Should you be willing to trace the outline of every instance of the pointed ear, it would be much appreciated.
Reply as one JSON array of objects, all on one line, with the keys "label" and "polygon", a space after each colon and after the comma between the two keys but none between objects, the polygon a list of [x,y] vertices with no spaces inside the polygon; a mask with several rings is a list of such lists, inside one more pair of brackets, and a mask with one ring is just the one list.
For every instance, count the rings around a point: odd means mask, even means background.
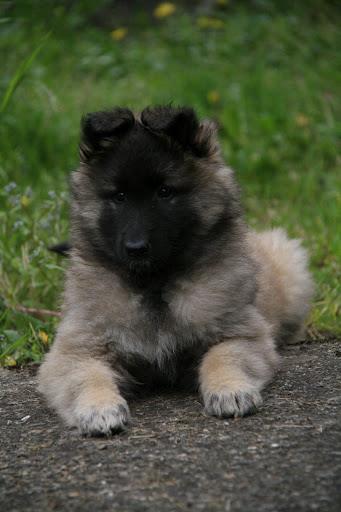
[{"label": "pointed ear", "polygon": [[114,110],[90,113],[84,116],[81,123],[81,131],[82,129],[80,148],[80,155],[81,161],[86,162],[96,153],[108,147],[117,139],[118,139],[133,126],[135,121],[133,113],[129,109],[119,108],[112,109]]},{"label": "pointed ear", "polygon": [[154,132],[164,134],[173,140],[177,141],[184,150],[189,150],[198,157],[208,157],[219,153],[219,146],[217,138],[217,125],[212,121],[208,121],[199,122],[193,108],[183,107],[175,108],[164,106],[158,107],[147,107],[141,114],[141,120],[144,125]]},{"label": "pointed ear", "polygon": [[141,114],[141,120],[144,125],[152,131],[166,135],[173,140],[177,141],[183,149],[190,149],[196,134],[199,124],[195,113],[193,109],[186,107],[173,108],[166,106],[161,106],[157,107],[147,107]]},{"label": "pointed ear", "polygon": [[209,158],[219,157],[220,153],[220,147],[218,139],[218,123],[212,120],[207,119],[202,121],[201,121],[194,140],[194,146],[198,155],[199,156]]}]

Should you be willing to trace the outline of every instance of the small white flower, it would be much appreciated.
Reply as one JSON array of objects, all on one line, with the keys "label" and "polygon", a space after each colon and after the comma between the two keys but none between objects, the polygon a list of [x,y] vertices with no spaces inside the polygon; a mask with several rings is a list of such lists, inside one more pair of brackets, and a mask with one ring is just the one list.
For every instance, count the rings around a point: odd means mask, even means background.
[{"label": "small white flower", "polygon": [[4,191],[7,193],[9,193],[13,191],[17,186],[17,184],[15,182],[11,182],[9,183],[4,187]]}]

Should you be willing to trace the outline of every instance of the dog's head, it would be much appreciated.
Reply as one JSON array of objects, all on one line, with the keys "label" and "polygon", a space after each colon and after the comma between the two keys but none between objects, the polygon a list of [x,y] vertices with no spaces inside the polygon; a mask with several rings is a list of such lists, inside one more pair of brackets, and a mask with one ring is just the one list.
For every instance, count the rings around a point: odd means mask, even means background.
[{"label": "dog's head", "polygon": [[198,258],[204,245],[208,245],[225,232],[231,219],[239,214],[238,199],[231,172],[222,164],[214,124],[207,121],[200,123],[191,108],[156,107],[146,109],[137,117],[130,110],[119,108],[109,111],[88,114],[82,121],[82,138],[80,147],[81,163],[79,170],[74,173],[72,181],[73,201],[73,243],[109,265],[131,276],[154,275],[175,270],[188,265],[189,260]]}]

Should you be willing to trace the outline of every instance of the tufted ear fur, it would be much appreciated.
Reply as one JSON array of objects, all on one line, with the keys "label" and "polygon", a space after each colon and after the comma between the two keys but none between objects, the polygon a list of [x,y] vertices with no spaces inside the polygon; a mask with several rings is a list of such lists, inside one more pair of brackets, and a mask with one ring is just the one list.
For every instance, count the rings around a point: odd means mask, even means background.
[{"label": "tufted ear fur", "polygon": [[198,156],[202,157],[213,158],[215,157],[220,158],[220,147],[218,139],[218,123],[212,120],[208,119],[201,121],[195,137],[194,144]]},{"label": "tufted ear fur", "polygon": [[191,108],[185,107],[174,108],[167,106],[159,106],[157,107],[147,107],[141,114],[141,120],[144,125],[154,132],[164,134],[176,141],[185,149],[189,149],[192,144],[199,125],[195,112]]},{"label": "tufted ear fur", "polygon": [[84,116],[81,123],[82,133],[80,148],[80,155],[81,161],[86,162],[97,152],[99,152],[109,146],[116,139],[120,137],[133,126],[135,121],[133,113],[129,109],[121,108],[116,108],[112,110],[90,113]]},{"label": "tufted ear fur", "polygon": [[213,144],[213,137],[216,142],[215,134],[216,130],[213,123],[209,122],[204,122],[199,124],[197,117],[193,109],[188,107],[181,107],[175,108],[167,106],[160,106],[156,107],[147,107],[141,114],[141,122],[148,128],[154,132],[166,135],[172,140],[177,142],[183,149],[193,152],[197,157],[207,157],[211,155],[211,149],[217,149],[217,143]]}]

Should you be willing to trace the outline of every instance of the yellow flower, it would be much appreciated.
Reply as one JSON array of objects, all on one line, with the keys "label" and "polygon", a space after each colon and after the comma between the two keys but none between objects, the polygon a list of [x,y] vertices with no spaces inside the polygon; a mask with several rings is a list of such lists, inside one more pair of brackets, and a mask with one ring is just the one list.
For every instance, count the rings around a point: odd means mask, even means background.
[{"label": "yellow flower", "polygon": [[208,29],[221,29],[224,27],[224,23],[221,19],[206,16],[202,16],[197,19],[197,24],[199,28]]},{"label": "yellow flower", "polygon": [[219,103],[220,99],[221,99],[220,94],[217,90],[212,90],[207,93],[207,99],[210,104],[215,104]]},{"label": "yellow flower", "polygon": [[30,198],[28,196],[24,195],[23,195],[20,200],[20,202],[23,207],[27,207],[30,203]]},{"label": "yellow flower", "polygon": [[163,18],[167,17],[171,15],[176,11],[176,5],[170,2],[163,2],[158,5],[154,10],[154,16],[157,18]]},{"label": "yellow flower", "polygon": [[305,115],[301,113],[297,115],[295,119],[297,126],[301,127],[302,128],[307,126],[311,123],[310,122],[309,118]]},{"label": "yellow flower", "polygon": [[220,7],[225,7],[229,4],[229,0],[216,0],[216,5]]},{"label": "yellow flower", "polygon": [[5,356],[3,363],[4,366],[10,366],[12,367],[17,365],[17,363],[15,359],[13,357],[9,356]]},{"label": "yellow flower", "polygon": [[47,333],[45,331],[41,330],[40,330],[38,334],[39,339],[41,340],[43,344],[47,345],[48,343],[49,338]]},{"label": "yellow flower", "polygon": [[111,36],[115,41],[119,41],[123,40],[126,36],[128,32],[128,29],[124,27],[121,27],[111,31]]}]

